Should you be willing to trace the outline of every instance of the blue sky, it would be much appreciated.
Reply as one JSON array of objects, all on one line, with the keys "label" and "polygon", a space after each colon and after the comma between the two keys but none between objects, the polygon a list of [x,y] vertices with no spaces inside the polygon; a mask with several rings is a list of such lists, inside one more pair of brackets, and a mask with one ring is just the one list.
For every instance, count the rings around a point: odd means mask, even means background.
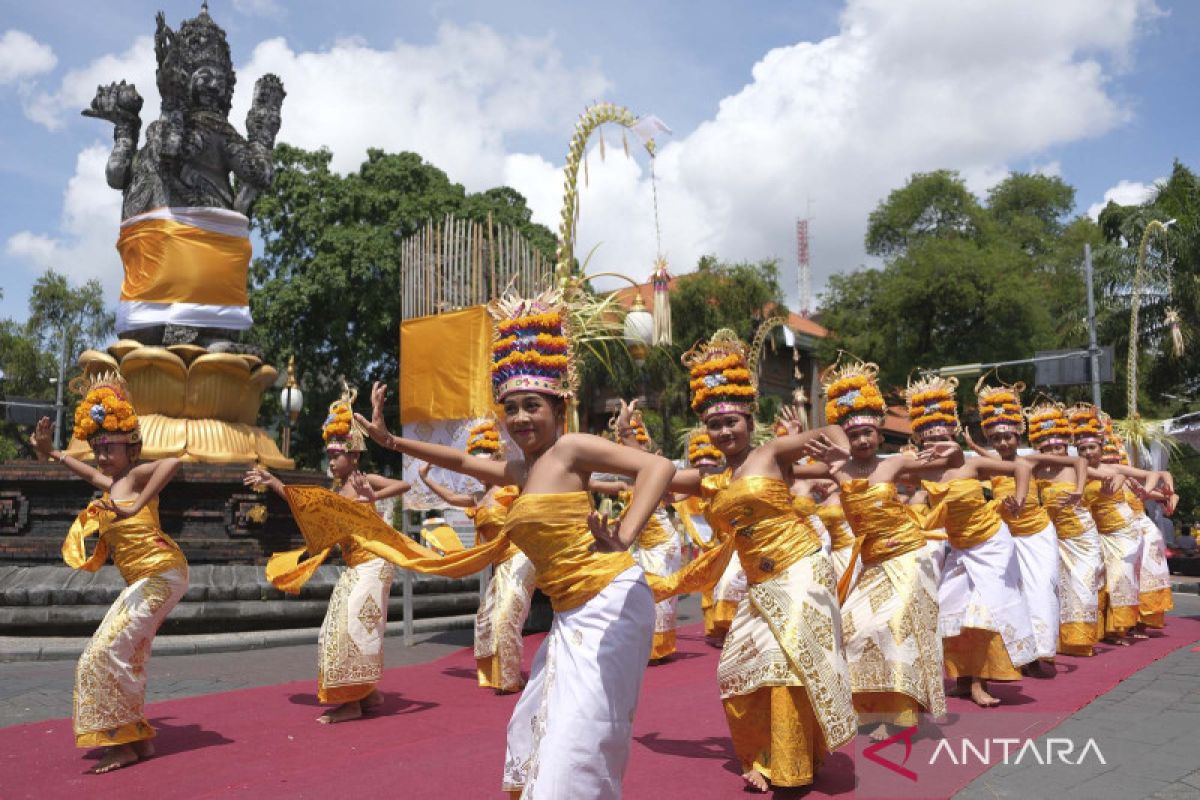
[{"label": "blue sky", "polygon": [[[705,252],[728,258],[779,257],[788,272],[794,267],[794,218],[811,212],[814,291],[833,273],[863,265],[862,236],[868,211],[915,170],[957,168],[979,194],[1011,169],[1057,173],[1076,188],[1078,214],[1111,196],[1133,202],[1178,159],[1198,169],[1200,5],[1180,0],[1076,0],[963,4],[954,0],[811,2],[570,3],[522,2],[349,3],[213,0],[210,13],[228,32],[239,76],[232,122],[241,129],[253,81],[266,70],[280,73],[288,90],[281,139],[307,147],[330,146],[337,169],[353,170],[369,146],[417,151],[474,191],[505,182],[525,193],[539,220],[555,228],[561,199],[561,165],[575,117],[591,100],[609,100],[662,118],[674,131],[661,142],[657,164],[664,250],[676,271],[688,271]],[[103,164],[111,134],[107,124],[78,115],[100,81],[132,79],[147,97],[144,124],[157,114],[149,40],[160,3],[172,27],[198,11],[198,2],[97,4],[93,2],[7,3],[0,27],[0,196],[5,198],[0,233],[1,317],[25,318],[29,285],[51,264],[80,280],[98,276],[115,302],[121,268],[114,249],[120,195],[103,184]],[[609,158],[602,164],[594,151],[581,201],[580,252],[600,243],[594,265],[643,277],[652,265],[655,247],[646,159],[619,157],[619,133],[608,132]]]}]

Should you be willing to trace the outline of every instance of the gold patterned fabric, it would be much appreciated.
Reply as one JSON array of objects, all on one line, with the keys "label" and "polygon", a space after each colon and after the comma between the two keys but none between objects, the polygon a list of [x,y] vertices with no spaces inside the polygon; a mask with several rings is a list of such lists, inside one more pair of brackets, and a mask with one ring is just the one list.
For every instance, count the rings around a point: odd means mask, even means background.
[{"label": "gold patterned fabric", "polygon": [[1053,499],[1060,493],[1074,492],[1074,484],[1039,482],[1057,532],[1059,552],[1058,593],[1060,622],[1058,652],[1069,655],[1090,656],[1098,639],[1096,628],[1099,594],[1102,585],[1103,567],[1100,538],[1093,519],[1085,508],[1054,504]]},{"label": "gold patterned fabric", "polygon": [[942,670],[942,643],[937,633],[938,609],[938,579],[932,559],[924,551],[924,535],[908,514],[892,483],[870,484],[865,478],[844,482],[841,495],[846,517],[856,534],[863,536],[863,569],[851,586],[842,608],[843,640],[856,707],[866,722],[878,720],[900,725],[912,715],[913,704],[885,695],[900,695],[940,718],[946,714]]},{"label": "gold patterned fabric", "polygon": [[[106,493],[101,500],[91,503],[75,520],[62,546],[62,555],[65,563],[72,568],[96,572],[106,561],[110,553],[114,562],[127,584],[131,584],[144,577],[157,575],[170,570],[186,570],[187,562],[178,545],[164,533],[159,522],[157,496],[135,514],[120,520],[112,513],[100,509],[99,502],[109,499]],[[86,540],[97,533],[100,538],[91,556],[87,555]],[[135,501],[118,501],[122,505],[129,505]]]},{"label": "gold patterned fabric", "polygon": [[[776,687],[804,687],[804,696],[820,729],[820,736],[803,728],[803,714],[772,715],[758,721],[770,734],[770,741],[791,741],[808,748],[808,759],[816,763],[823,748],[836,749],[854,738],[856,720],[842,647],[841,619],[834,594],[835,582],[832,565],[811,528],[793,510],[787,485],[779,480],[754,475],[732,481],[728,471],[722,476],[710,476],[704,480],[705,496],[710,497],[710,514],[715,527],[732,541],[749,581],[748,594],[738,607],[727,636],[718,667],[718,685],[729,716],[733,714],[731,733],[744,769],[761,767],[774,777],[777,763],[761,763],[762,733],[736,723],[738,708],[774,709],[773,700],[745,700],[745,696],[760,693],[770,695]],[[791,763],[797,754],[779,754],[780,764]]]},{"label": "gold patterned fabric", "polygon": [[388,599],[394,575],[394,567],[381,558],[373,557],[351,565],[352,556],[336,582],[318,638],[318,698],[321,703],[338,704],[361,700],[370,695],[381,676],[384,664],[383,645],[387,621]]},{"label": "gold patterned fabric", "polygon": [[[519,691],[523,685],[521,666],[523,654],[523,627],[529,612],[535,578],[533,564],[515,545],[510,544],[498,557],[476,616],[474,627],[474,650],[479,686],[505,692]],[[475,524],[478,541],[490,541],[500,536],[507,517],[508,507],[503,503],[516,497],[515,487],[506,487],[501,502],[472,508],[466,511]]]},{"label": "gold patterned fabric", "polygon": [[[660,576],[673,574],[682,567],[682,548],[678,534],[660,505],[647,522],[633,552],[634,558],[648,576]],[[656,602],[654,635],[650,659],[659,660],[670,656],[676,652],[677,596],[672,596]],[[652,529],[656,531],[647,537],[647,531]]]},{"label": "gold patterned fabric", "polygon": [[831,540],[831,549],[835,551],[853,546],[856,536],[848,522],[841,502],[818,506],[817,513],[830,534]]},{"label": "gold patterned fabric", "polygon": [[1056,536],[1061,540],[1083,535],[1090,531],[1096,531],[1095,523],[1085,506],[1071,505],[1059,502],[1059,498],[1074,493],[1076,484],[1065,482],[1055,482],[1047,480],[1037,480],[1036,485],[1043,499],[1044,506],[1055,528]]},{"label": "gold patterned fabric", "polygon": [[150,655],[154,636],[163,621],[187,590],[187,570],[185,566],[134,580],[115,600],[78,661],[75,674],[73,724],[77,747],[85,748],[120,745],[152,738],[156,733],[146,720],[143,710],[147,678],[145,668]]},{"label": "gold patterned fabric", "polygon": [[997,502],[984,499],[980,482],[974,479],[953,479],[945,483],[922,481],[923,486],[928,493],[931,517],[941,515],[940,521],[946,532],[951,546],[958,549],[965,549],[985,541],[996,534],[1004,523],[997,509]]},{"label": "gold patterned fabric", "polygon": [[733,696],[723,701],[724,707],[736,754],[744,771],[757,770],[774,786],[781,787],[807,786],[814,781],[816,772],[828,750],[806,691],[802,686],[772,686],[750,694]]},{"label": "gold patterned fabric", "polygon": [[1099,617],[1097,624],[1102,636],[1120,636],[1137,623],[1139,609],[1138,557],[1141,544],[1141,535],[1131,527],[1133,513],[1125,503],[1123,494],[1110,495],[1104,492],[1102,481],[1092,480],[1086,484],[1083,503],[1090,511],[1100,535],[1101,554],[1104,562],[1104,583],[1099,602]]},{"label": "gold patterned fabric", "polygon": [[[1039,497],[1036,487],[1030,487],[1020,511],[1014,515],[1007,512],[1002,504],[998,504],[998,509],[1013,536],[1018,537],[1037,534],[1045,530],[1051,523],[1048,513],[1039,502]],[[993,497],[997,502],[1016,494],[1016,485],[1015,478],[1011,476],[993,476],[991,480]]]},{"label": "gold patterned fabric", "polygon": [[1138,513],[1135,509],[1133,528],[1140,533],[1142,540],[1138,555],[1139,603],[1139,623],[1151,627],[1160,628],[1165,626],[1165,612],[1173,609],[1173,600],[1170,574],[1166,559],[1166,547],[1162,534],[1157,525],[1143,513]]}]

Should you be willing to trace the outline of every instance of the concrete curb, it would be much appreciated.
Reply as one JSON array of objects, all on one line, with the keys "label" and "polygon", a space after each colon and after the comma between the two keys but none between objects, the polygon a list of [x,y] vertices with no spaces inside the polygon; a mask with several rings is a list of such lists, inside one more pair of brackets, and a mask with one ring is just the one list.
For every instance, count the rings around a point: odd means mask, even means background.
[{"label": "concrete curb", "polygon": [[[157,655],[182,655],[202,653],[230,652],[317,643],[319,627],[210,634],[160,635],[154,639],[153,653]],[[86,637],[24,637],[0,636],[0,661],[12,662],[68,660],[78,658],[91,638]],[[415,634],[426,634],[471,628],[475,620],[475,614],[413,620]],[[394,621],[387,624],[386,635],[392,637],[403,636],[403,621]]]},{"label": "concrete curb", "polygon": [[1181,593],[1196,594],[1200,595],[1200,582],[1194,582],[1172,581],[1172,591]]}]

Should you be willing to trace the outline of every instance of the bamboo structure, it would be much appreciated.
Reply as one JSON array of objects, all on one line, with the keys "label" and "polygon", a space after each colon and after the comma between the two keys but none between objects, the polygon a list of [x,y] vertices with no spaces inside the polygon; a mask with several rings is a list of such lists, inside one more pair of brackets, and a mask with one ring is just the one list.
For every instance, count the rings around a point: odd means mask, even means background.
[{"label": "bamboo structure", "polygon": [[430,221],[419,231],[403,240],[401,247],[400,281],[402,319],[413,319],[485,304],[508,289],[530,295],[547,285],[554,263],[524,238],[516,228],[495,224],[490,215],[483,223],[448,215],[438,222]]}]

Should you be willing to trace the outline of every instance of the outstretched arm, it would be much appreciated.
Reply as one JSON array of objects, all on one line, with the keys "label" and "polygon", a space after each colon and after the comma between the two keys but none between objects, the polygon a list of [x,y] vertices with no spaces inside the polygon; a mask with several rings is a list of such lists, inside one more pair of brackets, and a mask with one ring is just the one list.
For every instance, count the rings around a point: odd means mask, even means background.
[{"label": "outstretched arm", "polygon": [[983,447],[975,442],[970,432],[969,428],[964,426],[963,433],[965,442],[970,449],[980,456],[987,457],[994,457],[995,453]]},{"label": "outstretched arm", "polygon": [[611,480],[602,480],[590,478],[588,484],[588,491],[611,496],[617,496],[622,492],[629,491],[631,487],[625,481]]},{"label": "outstretched arm", "polygon": [[390,478],[376,474],[370,474],[366,476],[372,488],[376,500],[382,500],[403,495],[412,488],[410,483],[403,480]]},{"label": "outstretched arm", "polygon": [[83,462],[60,451],[52,449],[52,427],[48,417],[42,417],[37,424],[30,440],[31,445],[37,453],[39,460],[57,460],[78,476],[102,491],[108,491],[111,487],[113,480],[95,468]]},{"label": "outstretched arm", "polygon": [[447,469],[469,475],[488,485],[520,484],[515,469],[511,469],[508,462],[479,458],[452,447],[393,436],[388,430],[384,421],[383,407],[386,396],[386,385],[377,381],[372,388],[373,415],[371,421],[356,413],[355,418],[377,444]]},{"label": "outstretched arm", "polygon": [[268,488],[285,500],[287,499],[284,485],[280,479],[264,469],[256,467],[247,471],[243,479],[244,485],[253,488],[257,488],[261,486]]},{"label": "outstretched arm", "polygon": [[418,471],[423,482],[432,492],[450,505],[461,508],[469,508],[477,505],[477,497],[464,493],[456,492],[441,484],[429,477],[430,464],[426,463],[421,466]]},{"label": "outstretched arm", "polygon": [[1005,498],[1004,503],[1007,509],[1014,513],[1018,512],[1025,502],[1031,480],[1033,468],[1029,462],[1021,460],[1011,461],[1005,461],[998,459],[980,457],[969,462],[977,476],[992,475],[1009,475],[1015,478],[1015,490],[1014,494]]},{"label": "outstretched arm", "polygon": [[1075,494],[1082,495],[1087,481],[1089,464],[1086,458],[1081,456],[1074,457],[1062,455],[1034,453],[1020,457],[1035,465],[1044,464],[1063,467],[1070,466],[1075,468],[1076,476],[1076,489]]}]

